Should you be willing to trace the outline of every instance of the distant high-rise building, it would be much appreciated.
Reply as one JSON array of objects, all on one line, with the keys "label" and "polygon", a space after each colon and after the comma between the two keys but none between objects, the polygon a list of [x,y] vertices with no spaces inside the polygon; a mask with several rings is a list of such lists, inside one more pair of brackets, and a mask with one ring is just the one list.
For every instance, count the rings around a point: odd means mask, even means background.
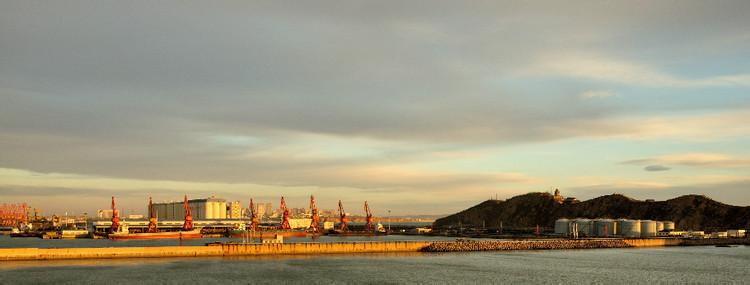
[{"label": "distant high-rise building", "polygon": [[112,211],[111,209],[101,210],[101,209],[97,211],[97,216],[98,218],[107,219],[112,218]]},{"label": "distant high-rise building", "polygon": [[242,214],[242,209],[240,201],[234,201],[230,203],[228,219],[240,219]]},{"label": "distant high-rise building", "polygon": [[261,203],[262,204],[256,204],[255,206],[257,210],[257,214],[259,217],[263,217],[266,216],[267,210],[266,205]]}]

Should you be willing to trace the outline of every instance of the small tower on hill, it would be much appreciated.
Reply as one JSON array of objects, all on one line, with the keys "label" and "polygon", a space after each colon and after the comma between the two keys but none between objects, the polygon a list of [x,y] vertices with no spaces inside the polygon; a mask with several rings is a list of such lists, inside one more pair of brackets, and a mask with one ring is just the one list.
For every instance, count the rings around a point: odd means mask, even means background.
[{"label": "small tower on hill", "polygon": [[554,201],[558,203],[558,204],[562,204],[564,200],[564,197],[561,196],[560,193],[559,189],[555,189],[554,194],[554,198],[553,196]]}]

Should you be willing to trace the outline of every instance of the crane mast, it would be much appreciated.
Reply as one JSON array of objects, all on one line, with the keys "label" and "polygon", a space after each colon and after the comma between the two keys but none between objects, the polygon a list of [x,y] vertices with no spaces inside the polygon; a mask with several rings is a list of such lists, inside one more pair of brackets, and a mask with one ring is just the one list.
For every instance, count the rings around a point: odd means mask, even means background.
[{"label": "crane mast", "polygon": [[371,212],[367,201],[365,201],[364,208],[366,216],[366,220],[365,231],[370,232],[374,231],[373,230],[373,217]]},{"label": "crane mast", "polygon": [[119,231],[120,223],[119,214],[115,206],[115,200],[113,195],[111,199],[111,204],[112,214],[110,231],[113,233]]},{"label": "crane mast", "polygon": [[149,216],[149,222],[147,232],[151,233],[155,233],[158,231],[157,226],[157,220],[152,201],[152,197],[149,197],[149,210],[148,208]]},{"label": "crane mast", "polygon": [[184,202],[183,206],[185,211],[185,220],[182,229],[184,231],[189,231],[193,230],[193,220],[190,209],[188,206],[188,202],[187,195],[185,195],[184,198]]},{"label": "crane mast", "polygon": [[308,229],[308,230],[313,233],[318,233],[320,232],[319,225],[319,215],[318,210],[315,204],[315,201],[313,195],[311,195],[310,198],[311,219],[311,223]]},{"label": "crane mast", "polygon": [[288,230],[286,229],[291,229],[291,227],[289,223],[289,216],[290,214],[285,202],[283,195],[281,198],[280,207],[283,217],[280,227],[283,229]]},{"label": "crane mast", "polygon": [[341,221],[340,227],[340,231],[345,232],[348,230],[348,226],[347,223],[348,219],[344,210],[343,207],[341,200],[339,200],[338,207],[339,205],[340,223]]},{"label": "crane mast", "polygon": [[257,211],[254,205],[253,200],[251,197],[250,201],[251,221],[251,225],[250,227],[252,231],[257,231],[258,229],[258,218]]}]

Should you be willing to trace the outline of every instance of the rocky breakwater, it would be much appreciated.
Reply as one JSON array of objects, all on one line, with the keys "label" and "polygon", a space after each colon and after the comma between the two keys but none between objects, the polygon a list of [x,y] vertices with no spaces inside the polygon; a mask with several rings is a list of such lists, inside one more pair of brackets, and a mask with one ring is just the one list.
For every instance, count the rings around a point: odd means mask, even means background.
[{"label": "rocky breakwater", "polygon": [[633,246],[620,239],[604,239],[582,240],[557,239],[545,240],[465,240],[459,239],[459,240],[447,242],[435,242],[425,247],[420,251],[427,252],[450,252],[473,251],[493,251],[516,250],[542,250],[565,249],[582,249],[605,248],[624,248]]}]

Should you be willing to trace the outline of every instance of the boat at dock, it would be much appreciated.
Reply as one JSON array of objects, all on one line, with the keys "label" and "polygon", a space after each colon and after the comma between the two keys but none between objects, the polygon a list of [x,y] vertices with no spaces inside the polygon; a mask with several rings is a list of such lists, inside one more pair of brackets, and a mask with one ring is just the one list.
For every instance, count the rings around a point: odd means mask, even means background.
[{"label": "boat at dock", "polygon": [[41,238],[43,233],[39,232],[27,231],[29,232],[18,232],[10,233],[9,236],[12,237],[16,238],[21,237],[26,237]]},{"label": "boat at dock", "polygon": [[236,238],[242,238],[246,237],[251,238],[274,238],[278,236],[281,236],[285,238],[296,237],[306,237],[314,235],[313,233],[309,233],[301,230],[274,230],[260,231],[238,230],[229,230],[229,237]]},{"label": "boat at dock", "polygon": [[327,234],[327,235],[336,236],[375,236],[386,235],[388,234],[384,232],[370,231],[348,231],[334,230],[330,230]]},{"label": "boat at dock", "polygon": [[87,230],[74,229],[70,229],[68,230],[62,230],[60,233],[60,238],[65,239],[90,238],[91,238],[91,233]]},{"label": "boat at dock", "polygon": [[196,239],[202,237],[201,232],[199,229],[188,231],[162,232],[150,233],[138,233],[118,232],[107,235],[109,239],[118,240],[139,239],[143,240],[152,239]]}]

